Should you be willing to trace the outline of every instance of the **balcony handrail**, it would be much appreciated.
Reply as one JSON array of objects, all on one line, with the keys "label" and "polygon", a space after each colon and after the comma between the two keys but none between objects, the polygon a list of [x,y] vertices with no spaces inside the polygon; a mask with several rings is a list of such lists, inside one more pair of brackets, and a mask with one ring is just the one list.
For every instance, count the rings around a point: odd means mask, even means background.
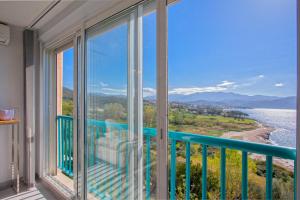
[{"label": "balcony handrail", "polygon": [[[296,157],[296,148],[277,146],[266,144],[256,143],[234,139],[223,138],[191,133],[183,132],[169,131],[168,134],[169,142],[171,147],[170,150],[171,158],[170,165],[170,199],[176,199],[176,142],[184,142],[186,145],[186,199],[190,199],[190,173],[191,155],[190,147],[191,143],[202,145],[202,199],[207,199],[207,148],[208,146],[212,147],[219,148],[221,157],[220,164],[220,187],[220,199],[226,199],[226,149],[231,149],[241,151],[242,155],[242,199],[248,199],[248,153],[254,153],[264,155],[266,156],[266,199],[272,199],[272,173],[273,157],[277,157],[294,161],[294,167],[295,169]],[[150,154],[151,139],[157,135],[157,132],[155,128],[144,128],[143,134],[145,138],[146,152],[146,199],[150,199],[150,187],[151,163]],[[107,121],[101,121],[89,119],[86,124],[89,126],[101,126],[104,136],[106,133],[108,127],[120,130],[128,130],[128,125],[120,123]],[[57,116],[58,119],[72,120],[72,117],[66,116]],[[296,172],[294,168],[294,194],[296,191],[296,184],[295,180]],[[67,129],[62,127],[58,127],[58,130],[72,130],[69,128]],[[72,138],[72,133],[68,135]],[[130,141],[122,141],[126,143]]]},{"label": "balcony handrail", "polygon": [[[180,141],[202,144],[215,147],[220,147],[232,149],[254,153],[266,155],[292,160],[296,160],[296,149],[290,147],[276,146],[267,144],[257,143],[247,141],[210,136],[205,135],[186,132],[168,131],[168,138]],[[109,122],[93,120],[88,120],[88,125],[106,125],[117,126],[123,128],[128,128],[127,124],[118,123],[114,122]],[[157,133],[155,128],[150,128],[146,127],[148,128],[144,128],[144,136],[156,137]],[[56,117],[59,118],[68,119],[72,120],[73,118],[69,116],[60,115]]]},{"label": "balcony handrail", "polygon": [[57,119],[61,118],[62,119],[66,119],[73,120],[73,117],[72,116],[62,115],[57,115],[56,119],[57,117]]},{"label": "balcony handrail", "polygon": [[[279,157],[284,159],[295,160],[296,158],[296,149],[290,147],[276,146],[267,144],[257,143],[246,141],[241,140],[224,138],[192,133],[186,132],[168,131],[168,138],[180,141],[195,143],[209,145],[207,146],[220,147],[227,148],[237,150],[266,155],[270,156]],[[113,122],[109,122],[93,120],[89,120],[89,125],[93,124],[97,126],[97,123],[120,127],[123,128],[127,128],[129,125],[120,123]],[[147,128],[142,129],[144,130],[143,136],[147,136],[156,137],[157,133],[155,128]]]},{"label": "balcony handrail", "polygon": [[294,148],[278,146],[268,145],[270,144],[255,143],[253,142],[240,140],[209,136],[184,132],[178,132],[170,131],[168,135],[170,140],[171,139],[175,139],[173,140],[188,142],[202,144],[206,145],[221,148],[219,147],[225,148],[243,151],[260,154],[292,160],[296,160],[296,149]]}]

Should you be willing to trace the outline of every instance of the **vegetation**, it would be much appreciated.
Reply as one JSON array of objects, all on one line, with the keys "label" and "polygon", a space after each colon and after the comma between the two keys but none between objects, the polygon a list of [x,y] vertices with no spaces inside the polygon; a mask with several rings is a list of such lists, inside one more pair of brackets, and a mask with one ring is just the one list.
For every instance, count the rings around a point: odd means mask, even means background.
[{"label": "vegetation", "polygon": [[63,90],[62,108],[62,115],[71,116],[73,116],[73,91],[71,89],[64,87]]},{"label": "vegetation", "polygon": [[[175,131],[188,132],[198,134],[203,134],[208,135],[219,136],[226,132],[233,131],[240,131],[251,130],[257,128],[256,121],[252,119],[246,118],[247,114],[237,111],[227,111],[223,109],[211,107],[200,107],[189,105],[175,103],[169,104],[169,130]],[[148,102],[145,102],[144,111],[144,125],[148,127],[155,127],[155,116],[155,109],[154,105]]]},{"label": "vegetation", "polygon": [[[169,106],[169,130],[219,136],[228,131],[240,131],[249,130],[257,128],[257,124],[255,120],[247,118],[247,114],[238,111],[226,110],[214,107],[202,107],[185,104],[171,103]],[[124,124],[127,120],[127,102],[123,97],[89,96],[88,100],[98,106],[97,109],[88,110],[89,117],[100,120],[110,119]],[[241,160],[242,160],[240,151],[227,150],[226,155],[226,191],[227,199],[241,199]],[[265,162],[261,161],[255,161],[249,157],[248,164],[248,193],[249,199],[265,199],[265,177],[266,175]],[[220,193],[220,150],[209,147],[208,152],[207,191],[207,199],[219,199]],[[281,167],[274,166],[273,181],[273,199],[293,199],[293,174]],[[191,199],[201,199],[202,158],[201,154],[202,150],[201,145],[195,144],[191,144],[191,168],[190,172],[191,182]],[[185,169],[186,165],[185,160],[185,143],[178,142],[176,147],[177,151],[176,184],[176,195],[177,199],[185,199]],[[156,127],[156,108],[154,103],[150,101],[144,101],[144,127]],[[151,140],[151,190],[153,194],[156,187],[156,144],[153,137]],[[73,103],[71,99],[64,98],[63,105],[63,115],[72,115]]]},{"label": "vegetation", "polygon": [[73,114],[73,101],[68,99],[63,99],[62,104],[62,114],[68,116],[72,116]]},{"label": "vegetation", "polygon": [[[241,199],[241,186],[242,174],[241,163],[242,157],[240,152],[232,150],[227,150],[226,155],[226,195],[227,199]],[[248,158],[248,199],[265,199],[265,162],[260,161],[258,162]],[[220,195],[220,153],[217,149],[209,148],[208,155],[207,187],[207,199],[219,199]],[[280,167],[274,166],[273,181],[273,199],[293,199],[293,174]],[[191,149],[192,154],[191,161],[191,184],[191,199],[201,199],[202,195],[202,168],[201,161],[202,163],[201,151],[198,145],[192,145],[194,149]],[[186,165],[185,160],[185,156],[181,155],[177,156],[176,181],[176,195],[178,199],[185,199],[185,169]]]},{"label": "vegetation", "polygon": [[[169,104],[169,130],[187,132],[210,135],[219,136],[228,131],[240,131],[249,130],[257,128],[257,124],[255,120],[247,118],[248,115],[239,111],[224,110],[219,108],[205,107],[207,108],[178,104]],[[242,157],[241,152],[232,150],[227,150],[226,155],[226,191],[227,199],[241,199],[241,189],[242,171],[241,167]],[[249,199],[265,199],[265,177],[266,175],[265,162],[261,161],[256,161],[250,158],[248,160],[248,195]],[[207,199],[219,199],[220,195],[220,153],[218,149],[208,148],[208,155],[207,188]],[[190,182],[191,199],[201,199],[202,195],[201,183],[202,173],[202,166],[201,145],[195,144],[191,144],[191,155]],[[293,199],[293,174],[283,168],[274,165],[273,182],[273,199]],[[177,142],[176,149],[177,154],[176,177],[176,195],[177,199],[185,199],[185,182],[186,184],[185,169],[186,165],[185,160],[185,144]],[[150,102],[144,102],[144,127],[156,127],[156,113],[154,105]],[[155,179],[155,168],[152,164],[151,171],[151,191],[154,192],[156,180]],[[155,144],[151,151],[151,161],[155,164],[156,156]]]}]

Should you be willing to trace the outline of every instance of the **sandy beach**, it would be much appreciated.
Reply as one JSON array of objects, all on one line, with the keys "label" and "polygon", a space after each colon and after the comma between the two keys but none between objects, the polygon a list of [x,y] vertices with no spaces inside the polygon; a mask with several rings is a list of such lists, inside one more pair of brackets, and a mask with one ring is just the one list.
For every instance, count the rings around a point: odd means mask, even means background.
[{"label": "sandy beach", "polygon": [[258,124],[258,128],[254,130],[253,130],[238,132],[230,131],[232,132],[227,132],[222,135],[222,137],[227,138],[239,139],[242,140],[249,141],[257,143],[270,144],[269,137],[270,134],[274,129],[270,127],[264,126],[263,124],[259,123]]},{"label": "sandy beach", "polygon": [[[269,139],[270,132],[271,133],[274,129],[274,128],[266,126],[260,123],[258,123],[258,128],[254,130],[245,131],[239,132],[235,132],[233,131],[224,133],[221,137],[228,138],[236,139],[253,142],[257,143],[270,144],[272,143]],[[294,166],[293,161],[278,158],[274,158],[273,160],[273,164],[286,168],[288,170],[293,172],[294,168]],[[263,155],[251,153],[250,156],[252,159],[265,161],[265,156]]]}]

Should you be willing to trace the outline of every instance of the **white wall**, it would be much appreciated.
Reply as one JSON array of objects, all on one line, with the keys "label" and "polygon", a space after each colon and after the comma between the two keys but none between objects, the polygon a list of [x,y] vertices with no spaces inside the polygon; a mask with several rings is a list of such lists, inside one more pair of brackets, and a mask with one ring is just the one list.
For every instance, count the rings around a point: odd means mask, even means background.
[{"label": "white wall", "polygon": [[[11,26],[10,43],[8,46],[0,46],[0,106],[8,106],[17,107],[21,118],[20,135],[21,152],[20,157],[20,169],[22,175],[23,169],[23,136],[23,122],[24,104],[23,106],[24,98],[24,81],[23,77],[24,73],[23,60],[23,49],[22,28],[16,27]],[[0,187],[6,183],[10,178],[10,171],[9,164],[11,160],[11,146],[10,127],[0,126]]]}]

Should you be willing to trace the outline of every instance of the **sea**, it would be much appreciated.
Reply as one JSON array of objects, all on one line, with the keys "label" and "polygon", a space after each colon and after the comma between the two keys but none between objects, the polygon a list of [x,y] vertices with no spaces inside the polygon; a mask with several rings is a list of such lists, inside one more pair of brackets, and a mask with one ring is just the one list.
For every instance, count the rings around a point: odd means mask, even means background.
[{"label": "sea", "polygon": [[286,109],[238,109],[241,111],[248,114],[250,119],[251,118],[256,120],[260,122],[273,128],[274,128],[274,130],[270,135],[270,141],[275,145],[290,147],[296,147],[296,110]]}]

